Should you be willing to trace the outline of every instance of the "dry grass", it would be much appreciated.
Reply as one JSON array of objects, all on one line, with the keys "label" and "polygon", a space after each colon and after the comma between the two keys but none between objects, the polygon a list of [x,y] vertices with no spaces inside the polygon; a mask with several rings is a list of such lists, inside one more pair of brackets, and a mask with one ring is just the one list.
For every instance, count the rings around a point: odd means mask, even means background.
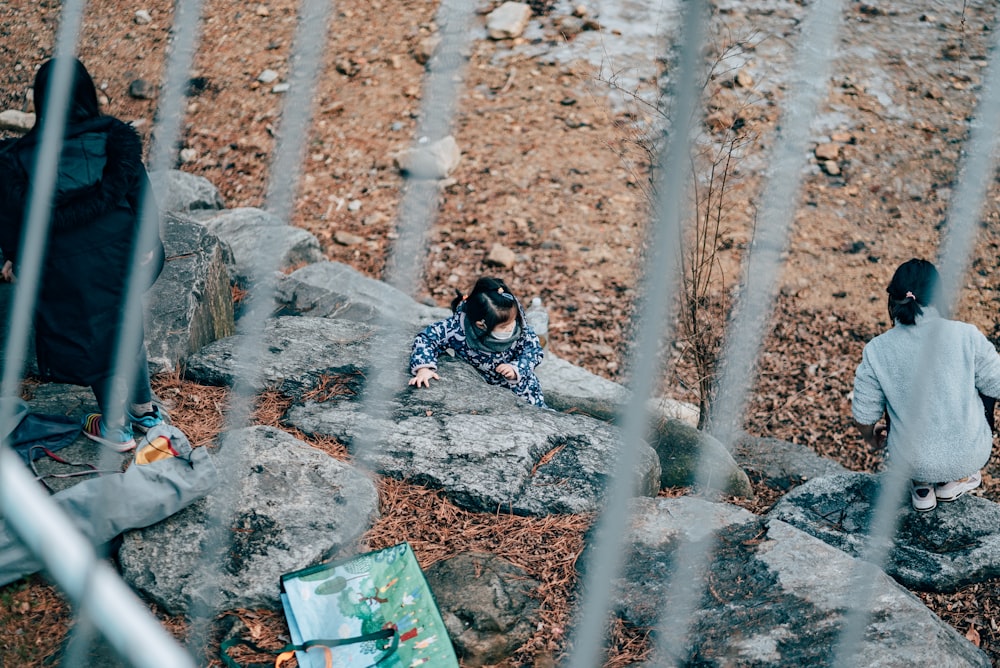
[{"label": "dry grass", "polygon": [[228,388],[204,386],[182,380],[178,375],[160,375],[151,380],[152,388],[169,412],[172,423],[185,433],[194,447],[211,445],[224,427],[230,392]]},{"label": "dry grass", "polygon": [[410,542],[422,568],[465,552],[475,551],[492,553],[522,568],[541,583],[535,594],[540,604],[537,632],[522,648],[509,665],[531,665],[530,657],[539,654],[547,655],[562,651],[565,631],[569,621],[576,575],[575,563],[583,547],[583,535],[593,518],[588,515],[556,515],[544,517],[523,517],[500,512],[493,514],[474,513],[462,509],[444,499],[440,492],[383,477],[379,482],[381,518],[364,537],[374,550],[404,541]]},{"label": "dry grass", "polygon": [[34,576],[7,586],[0,593],[0,627],[3,636],[0,642],[0,666],[41,666],[42,662],[62,641],[72,620],[69,608],[58,590],[38,576]]}]

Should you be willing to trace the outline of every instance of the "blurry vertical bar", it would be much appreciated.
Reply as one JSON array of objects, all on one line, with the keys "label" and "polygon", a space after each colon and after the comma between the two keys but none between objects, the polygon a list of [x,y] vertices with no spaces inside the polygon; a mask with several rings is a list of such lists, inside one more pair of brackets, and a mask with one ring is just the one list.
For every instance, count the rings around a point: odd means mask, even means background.
[{"label": "blurry vertical bar", "polygon": [[[772,311],[781,259],[795,212],[811,122],[819,102],[826,94],[830,65],[842,12],[842,0],[821,0],[808,6],[794,61],[798,67],[792,78],[791,94],[785,107],[772,161],[774,169],[769,175],[763,198],[758,235],[749,254],[746,278],[736,316],[728,332],[718,396],[711,422],[712,434],[729,448],[742,424],[747,395],[750,391],[756,362]],[[714,550],[714,536],[703,540],[683,542],[677,550],[668,588],[668,601],[658,627],[657,656],[664,661],[683,661],[689,625],[703,587],[704,576]],[[695,475],[699,486],[709,483],[709,467],[703,452]]]},{"label": "blurry vertical bar", "polygon": [[[197,656],[203,653],[209,641],[205,633],[217,611],[212,608],[218,589],[216,577],[221,565],[212,558],[228,550],[231,541],[230,520],[236,503],[242,464],[236,457],[240,450],[229,440],[233,431],[249,425],[253,401],[260,382],[258,375],[265,327],[273,299],[276,273],[280,259],[265,246],[267,239],[262,237],[256,253],[245,312],[237,326],[241,341],[234,352],[236,376],[226,417],[226,431],[220,435],[221,445],[217,453],[220,484],[207,518],[206,539],[202,549],[206,562],[202,572],[206,574],[197,601],[190,611],[194,631],[188,640],[188,646]],[[333,5],[329,0],[302,0],[290,60],[289,87],[285,95],[270,175],[265,206],[269,213],[284,221],[289,221],[294,213],[294,199],[299,183],[302,159],[311,127],[315,88],[323,65],[323,56]]]},{"label": "blurry vertical bar", "polygon": [[586,569],[587,574],[583,587],[582,617],[573,632],[572,657],[566,665],[576,667],[602,665],[612,581],[619,573],[622,555],[620,548],[627,524],[629,499],[633,496],[637,451],[647,435],[649,416],[646,406],[659,381],[661,345],[672,338],[670,306],[673,302],[678,276],[681,221],[687,211],[687,191],[690,175],[691,138],[695,124],[700,120],[698,79],[703,67],[701,56],[707,11],[704,2],[688,2],[683,8],[679,72],[669,134],[657,172],[656,207],[650,232],[651,240],[649,255],[644,263],[644,277],[639,293],[642,297],[637,309],[640,319],[636,349],[631,361],[631,397],[622,417],[622,450],[594,535],[598,538]]},{"label": "blurry vertical bar", "polygon": [[[198,41],[202,4],[202,0],[181,0],[175,4],[171,44],[164,72],[164,84],[160,90],[155,124],[151,135],[155,140],[149,151],[149,173],[163,175],[175,165],[186,87]],[[140,225],[130,266],[130,278],[121,322],[114,366],[115,386],[124,386],[127,379],[135,379],[137,360],[133,352],[143,345],[143,318],[133,314],[143,314],[143,296],[152,280],[153,263],[147,262],[146,249],[152,248],[160,233],[160,214],[152,188],[145,188],[139,214]]]},{"label": "blurry vertical bar", "polygon": [[[436,171],[428,149],[450,134],[463,80],[465,55],[472,40],[472,20],[476,13],[476,4],[465,0],[441,0],[435,19],[440,31],[441,41],[434,55],[428,62],[422,97],[420,116],[412,148],[415,158],[405,178],[397,225],[398,237],[387,263],[385,282],[412,296],[422,280],[426,250],[426,236],[435,218],[441,177]],[[363,411],[364,415],[373,416],[385,405],[386,394],[406,383],[402,380],[406,367],[406,348],[395,343],[403,340],[405,335],[402,324],[390,312],[384,312],[378,322],[381,336],[390,343],[373,359],[366,386]],[[354,456],[359,461],[382,441],[378,425],[384,424],[380,418],[368,421],[374,428],[360,433],[353,446]]]}]

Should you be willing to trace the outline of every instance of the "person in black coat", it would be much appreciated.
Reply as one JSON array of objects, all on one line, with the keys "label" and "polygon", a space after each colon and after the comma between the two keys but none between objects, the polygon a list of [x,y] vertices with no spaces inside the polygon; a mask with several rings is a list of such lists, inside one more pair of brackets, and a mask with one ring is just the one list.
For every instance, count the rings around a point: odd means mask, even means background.
[{"label": "person in black coat", "polygon": [[[130,387],[120,381],[116,388],[112,374],[119,329],[123,317],[143,318],[141,313],[123,314],[134,248],[138,235],[142,200],[149,182],[142,159],[142,140],[131,126],[101,113],[94,83],[83,64],[74,58],[70,98],[51,207],[47,247],[44,254],[35,317],[36,350],[39,372],[44,380],[90,386],[102,412],[85,416],[84,432],[89,438],[123,452],[135,447],[133,427],[142,432],[163,421],[164,415],[152,402],[145,349],[141,340],[136,351],[137,375]],[[60,122],[60,109],[50,109],[46,102],[55,61],[48,60],[39,68],[34,83],[35,127],[23,137],[0,143],[0,249],[4,254],[3,279],[13,280],[34,175],[34,166],[45,123]],[[145,255],[153,281],[162,268],[165,254],[160,239]],[[119,415],[124,419],[109,425],[102,416]],[[111,404],[128,400],[128,406]]]}]

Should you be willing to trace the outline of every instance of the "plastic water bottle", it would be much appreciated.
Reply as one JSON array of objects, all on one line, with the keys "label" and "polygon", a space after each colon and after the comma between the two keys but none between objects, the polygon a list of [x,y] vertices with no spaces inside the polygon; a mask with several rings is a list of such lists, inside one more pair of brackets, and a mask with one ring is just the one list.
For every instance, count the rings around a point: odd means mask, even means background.
[{"label": "plastic water bottle", "polygon": [[549,319],[549,315],[546,309],[543,305],[540,297],[537,296],[533,298],[529,307],[525,312],[525,318],[528,326],[532,328],[538,337],[543,348],[547,346],[547,339]]}]

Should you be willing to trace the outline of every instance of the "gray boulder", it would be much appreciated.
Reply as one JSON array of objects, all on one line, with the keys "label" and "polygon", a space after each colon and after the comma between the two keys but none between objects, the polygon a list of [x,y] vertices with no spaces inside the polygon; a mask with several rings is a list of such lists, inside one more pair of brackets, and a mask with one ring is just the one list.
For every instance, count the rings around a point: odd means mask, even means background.
[{"label": "gray boulder", "polygon": [[531,637],[535,629],[539,602],[531,594],[541,583],[529,576],[525,570],[495,555],[484,553],[464,553],[449,559],[437,562],[426,570],[425,574],[455,649],[464,666],[472,668],[500,663]]},{"label": "gray boulder", "polygon": [[807,446],[772,438],[765,438],[743,435],[734,443],[733,454],[740,466],[769,487],[782,491],[787,491],[809,479],[848,472],[846,468],[834,461],[821,456]]},{"label": "gray boulder", "polygon": [[[544,358],[536,370],[549,407],[565,412],[579,412],[606,421],[614,421],[618,419],[631,396],[627,387],[601,377],[558,357],[547,349]],[[649,401],[648,410],[656,419],[677,419],[696,427],[698,420],[697,407],[667,398],[657,398]]]},{"label": "gray boulder", "polygon": [[724,445],[712,436],[678,420],[665,419],[655,425],[654,446],[660,461],[662,487],[688,486],[696,482],[698,466],[702,466],[709,486],[736,496],[754,497],[752,485],[746,473],[737,465]]},{"label": "gray boulder", "polygon": [[234,280],[241,284],[248,285],[259,275],[261,267],[272,267],[276,270],[282,270],[320,261],[325,259],[315,236],[301,228],[285,224],[276,216],[255,208],[238,208],[220,212],[210,217],[198,217],[199,222],[205,225],[209,232],[230,245],[234,260]]},{"label": "gray boulder", "polygon": [[167,214],[162,225],[162,235],[167,257],[163,271],[146,296],[145,331],[149,364],[153,373],[175,370],[188,355],[217,339],[229,336],[234,332],[233,301],[227,264],[232,261],[229,249],[200,225],[186,218]]},{"label": "gray boulder", "polygon": [[186,213],[220,210],[224,208],[224,203],[218,189],[206,178],[178,170],[165,170],[167,171],[150,173],[150,178],[159,209],[163,212]]},{"label": "gray boulder", "polygon": [[205,385],[233,386],[238,378],[257,390],[271,388],[298,399],[321,386],[325,378],[353,376],[369,365],[374,330],[366,325],[349,321],[288,316],[267,320],[264,329],[260,358],[253,362],[247,359],[243,347],[247,342],[245,335],[235,335],[212,343],[189,358],[186,367],[186,374],[189,379]]},{"label": "gray boulder", "polygon": [[[909,589],[940,592],[952,592],[970,584],[1000,577],[1000,504],[968,494],[950,503],[941,503],[931,512],[919,513],[910,508],[908,494],[899,500],[896,535],[886,563],[878,565]],[[812,480],[791,491],[775,504],[767,516],[787,522],[854,557],[864,557],[873,506],[880,487],[880,477],[872,474],[851,472]]]},{"label": "gray boulder", "polygon": [[[355,320],[379,325],[381,317],[391,317],[401,324],[416,329],[429,322],[445,317],[450,313],[448,309],[428,307],[386,284],[363,276],[347,266],[332,262],[320,262],[301,268],[278,281],[277,301],[285,313]],[[709,458],[709,466],[723,487],[738,495],[753,496],[749,480],[726,449],[714,439],[694,430],[699,416],[694,406],[666,398],[657,398],[648,401],[648,409],[655,422],[663,427],[658,438],[665,486],[688,485],[693,478],[693,472],[682,468],[694,464],[693,454],[700,453]],[[547,350],[544,360],[536,369],[548,405],[557,411],[585,415],[609,422],[616,421],[630,398],[629,389],[589,372],[560,358]],[[690,431],[671,427],[675,420],[691,425]]]},{"label": "gray boulder", "polygon": [[431,307],[417,302],[408,295],[386,283],[365,276],[349,266],[337,262],[322,261],[307,265],[280,279],[277,284],[275,298],[285,314],[330,318],[337,318],[377,324],[384,318],[392,318],[415,329],[449,316],[450,309]]},{"label": "gray boulder", "polygon": [[[660,460],[662,487],[685,486],[693,483],[698,457],[704,457],[715,487],[738,496],[753,497],[752,483],[729,451],[713,437],[696,429],[698,418],[697,407],[664,397],[647,401],[647,410],[654,424],[654,432],[651,438]],[[588,415],[607,421],[618,421],[631,395],[630,391],[624,386],[591,373],[546,351],[546,356],[536,370],[548,405],[557,410]]]},{"label": "gray boulder", "polygon": [[[401,375],[398,387],[381,386],[370,377],[364,391],[376,401],[361,401],[346,395],[326,401],[307,401],[288,410],[287,423],[305,433],[332,436],[352,450],[358,460],[381,474],[441,489],[455,504],[477,512],[495,512],[498,508],[515,514],[534,515],[593,512],[603,505],[608,481],[615,475],[622,448],[620,432],[609,424],[584,416],[565,414],[532,406],[506,389],[486,384],[468,364],[445,356],[439,360],[440,381],[433,381],[430,388],[407,387]],[[635,471],[628,472],[636,494],[655,495],[659,489],[659,462],[651,448],[639,446]]]},{"label": "gray boulder", "polygon": [[[794,667],[828,665],[844,624],[846,608],[859,601],[850,576],[859,566],[855,559],[780,520],[761,518],[737,507],[707,502],[693,497],[634,499],[624,548],[624,573],[614,581],[614,613],[629,626],[657,628],[661,613],[669,607],[664,589],[680,542],[706,540],[711,533],[714,549],[705,573],[705,585],[679,663],[707,665],[758,665]],[[918,598],[880,572],[866,601],[870,604],[867,624],[856,648],[855,664],[870,667],[907,667],[917,665],[990,666],[988,657],[924,606]]]},{"label": "gray boulder", "polygon": [[221,484],[209,496],[153,527],[126,533],[118,556],[124,580],[170,614],[214,614],[240,608],[279,609],[279,578],[284,573],[357,551],[359,538],[377,517],[378,495],[371,478],[280,430],[267,427],[251,427],[226,434],[215,456]]},{"label": "gray boulder", "polygon": [[[186,368],[188,378],[203,384],[232,385],[238,374],[256,388],[273,387],[301,402],[287,413],[288,424],[308,434],[330,435],[358,451],[360,442],[379,445],[356,452],[360,462],[386,475],[422,482],[443,489],[456,503],[478,511],[493,512],[499,506],[516,513],[535,514],[588,512],[599,507],[608,478],[614,474],[621,447],[619,432],[611,425],[585,416],[564,414],[531,406],[505,388],[488,385],[469,365],[444,355],[440,361],[441,379],[428,388],[409,388],[401,368],[397,374],[371,374],[372,355],[405,357],[405,342],[377,343],[373,328],[351,321],[289,316],[269,320],[264,330],[259,359],[250,363],[241,349],[245,337],[238,335],[214,342],[189,358]],[[659,463],[653,450],[642,446],[634,474],[637,493],[655,495],[659,489]]]}]

